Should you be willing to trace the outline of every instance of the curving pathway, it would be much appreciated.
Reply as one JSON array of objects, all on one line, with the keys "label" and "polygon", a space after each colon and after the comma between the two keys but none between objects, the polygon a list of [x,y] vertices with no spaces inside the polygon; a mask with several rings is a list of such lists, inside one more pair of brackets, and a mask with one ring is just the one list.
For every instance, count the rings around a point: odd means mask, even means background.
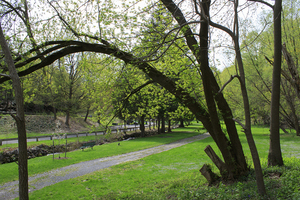
[{"label": "curving pathway", "polygon": [[[97,159],[79,163],[68,166],[47,172],[30,177],[29,178],[29,192],[35,191],[62,181],[70,179],[90,173],[102,169],[125,162],[137,160],[147,156],[165,151],[199,140],[203,139],[210,136],[207,132],[205,134],[183,139],[175,142],[151,148],[119,155],[115,156]],[[13,181],[0,186],[0,200],[5,200],[14,198],[18,197],[18,181]]]}]

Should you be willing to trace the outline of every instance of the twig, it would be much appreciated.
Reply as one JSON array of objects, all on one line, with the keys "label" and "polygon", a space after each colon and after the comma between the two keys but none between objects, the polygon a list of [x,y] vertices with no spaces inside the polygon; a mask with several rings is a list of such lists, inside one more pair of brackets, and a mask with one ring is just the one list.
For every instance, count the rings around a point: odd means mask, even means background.
[{"label": "twig", "polygon": [[237,79],[241,78],[237,75],[233,75],[235,76],[231,75],[230,79],[221,87],[217,94],[221,93],[225,88],[234,78],[239,78]]},{"label": "twig", "polygon": [[240,127],[241,125],[244,130],[243,132],[245,132],[247,128],[245,126],[241,121],[235,118],[231,118],[234,119],[232,120],[236,122],[240,125]]},{"label": "twig", "polygon": [[10,76],[9,75],[0,73],[0,76],[2,76],[10,78]]}]

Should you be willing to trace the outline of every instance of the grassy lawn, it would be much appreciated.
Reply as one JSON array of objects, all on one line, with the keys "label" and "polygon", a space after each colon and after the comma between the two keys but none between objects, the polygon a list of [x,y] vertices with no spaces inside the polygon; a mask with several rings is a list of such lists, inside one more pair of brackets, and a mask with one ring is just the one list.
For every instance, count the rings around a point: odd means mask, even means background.
[{"label": "grassy lawn", "polygon": [[[102,145],[98,146],[94,146],[93,150],[89,149],[84,151],[78,150],[72,152],[68,152],[66,156],[71,159],[52,160],[52,155],[43,157],[39,157],[32,159],[28,159],[28,164],[29,176],[32,175],[48,171],[54,169],[85,161],[91,160],[99,158],[122,154],[134,151],[136,151],[161,145],[176,141],[185,138],[201,134],[196,130],[200,127],[198,126],[191,132],[182,132],[187,129],[177,129],[170,133],[164,134],[148,137],[142,138],[138,138],[134,140],[122,141],[120,146],[117,145],[117,143],[109,143]],[[0,165],[0,184],[18,179],[18,169],[16,163],[9,163]],[[89,136],[87,137],[83,137],[81,138],[87,140],[91,139],[95,139],[95,136]],[[48,143],[52,144],[52,141],[41,141],[38,143]],[[74,140],[78,140],[78,138],[74,138]],[[64,157],[64,153],[60,156]],[[203,129],[202,133],[206,132]],[[71,138],[67,140],[70,142]],[[61,144],[65,144],[62,141]]]},{"label": "grassy lawn", "polygon": [[[266,164],[269,145],[269,138],[268,136],[269,128],[253,128],[253,132],[264,170],[265,178],[265,183],[268,194],[266,197],[260,197],[256,191],[256,185],[253,170],[248,176],[244,177],[244,181],[235,183],[231,185],[220,184],[213,187],[208,187],[204,178],[200,174],[199,170],[204,163],[211,163],[209,159],[205,154],[203,150],[208,143],[217,151],[216,146],[211,137],[198,141],[164,152],[146,157],[139,160],[118,165],[83,176],[69,180],[61,182],[34,192],[30,194],[30,199],[137,199],[242,199],[300,199],[300,162],[299,158],[300,146],[300,138],[293,135],[281,135],[282,150],[285,163],[285,167],[278,167],[268,168]],[[247,157],[251,158],[245,137],[242,132],[240,136]],[[148,142],[142,140],[128,141],[133,143]],[[192,130],[196,127],[188,127],[188,129],[182,129],[182,131]],[[279,171],[282,175],[280,177],[276,176]],[[248,160],[249,164],[252,164],[251,159]],[[216,167],[212,170],[216,171]]]}]

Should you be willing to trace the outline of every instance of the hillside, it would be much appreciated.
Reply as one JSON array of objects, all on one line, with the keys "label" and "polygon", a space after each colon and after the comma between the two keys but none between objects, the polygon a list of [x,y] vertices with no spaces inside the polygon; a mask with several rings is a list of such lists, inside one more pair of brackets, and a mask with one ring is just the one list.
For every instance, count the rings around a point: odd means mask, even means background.
[{"label": "hillside", "polygon": [[[54,121],[53,116],[45,115],[28,115],[25,117],[26,121],[26,129],[28,133],[56,133],[77,132],[81,132],[88,131],[90,126],[94,125],[91,121],[85,122],[84,122],[82,118],[71,118],[70,123],[70,127],[68,128],[65,124],[65,118],[61,117],[57,117],[59,118],[55,120]],[[16,124],[14,120],[11,116],[7,115],[3,115],[5,116],[0,116],[0,134],[15,133],[16,133],[17,129],[16,128]]]}]

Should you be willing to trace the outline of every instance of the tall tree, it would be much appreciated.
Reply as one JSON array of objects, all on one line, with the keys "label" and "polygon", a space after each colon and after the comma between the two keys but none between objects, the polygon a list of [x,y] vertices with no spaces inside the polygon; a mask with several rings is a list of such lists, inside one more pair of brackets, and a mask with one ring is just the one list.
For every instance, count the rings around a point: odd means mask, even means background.
[{"label": "tall tree", "polygon": [[11,114],[15,120],[17,125],[18,139],[18,150],[19,154],[18,157],[19,179],[19,199],[24,200],[29,200],[28,193],[28,173],[27,150],[27,143],[26,132],[25,121],[24,106],[23,91],[21,86],[20,79],[14,64],[14,61],[11,55],[10,50],[6,42],[2,29],[1,22],[0,24],[0,42],[7,66],[10,75],[0,74],[2,76],[12,79],[13,88],[15,93],[16,111],[16,115]]},{"label": "tall tree", "polygon": [[280,144],[280,120],[279,116],[280,96],[281,69],[282,54],[281,52],[282,46],[281,37],[281,18],[282,4],[282,0],[275,0],[274,11],[274,55],[273,71],[272,86],[271,110],[270,136],[270,145],[268,157],[268,165],[273,166],[279,166],[283,165],[283,161],[282,156]]}]

